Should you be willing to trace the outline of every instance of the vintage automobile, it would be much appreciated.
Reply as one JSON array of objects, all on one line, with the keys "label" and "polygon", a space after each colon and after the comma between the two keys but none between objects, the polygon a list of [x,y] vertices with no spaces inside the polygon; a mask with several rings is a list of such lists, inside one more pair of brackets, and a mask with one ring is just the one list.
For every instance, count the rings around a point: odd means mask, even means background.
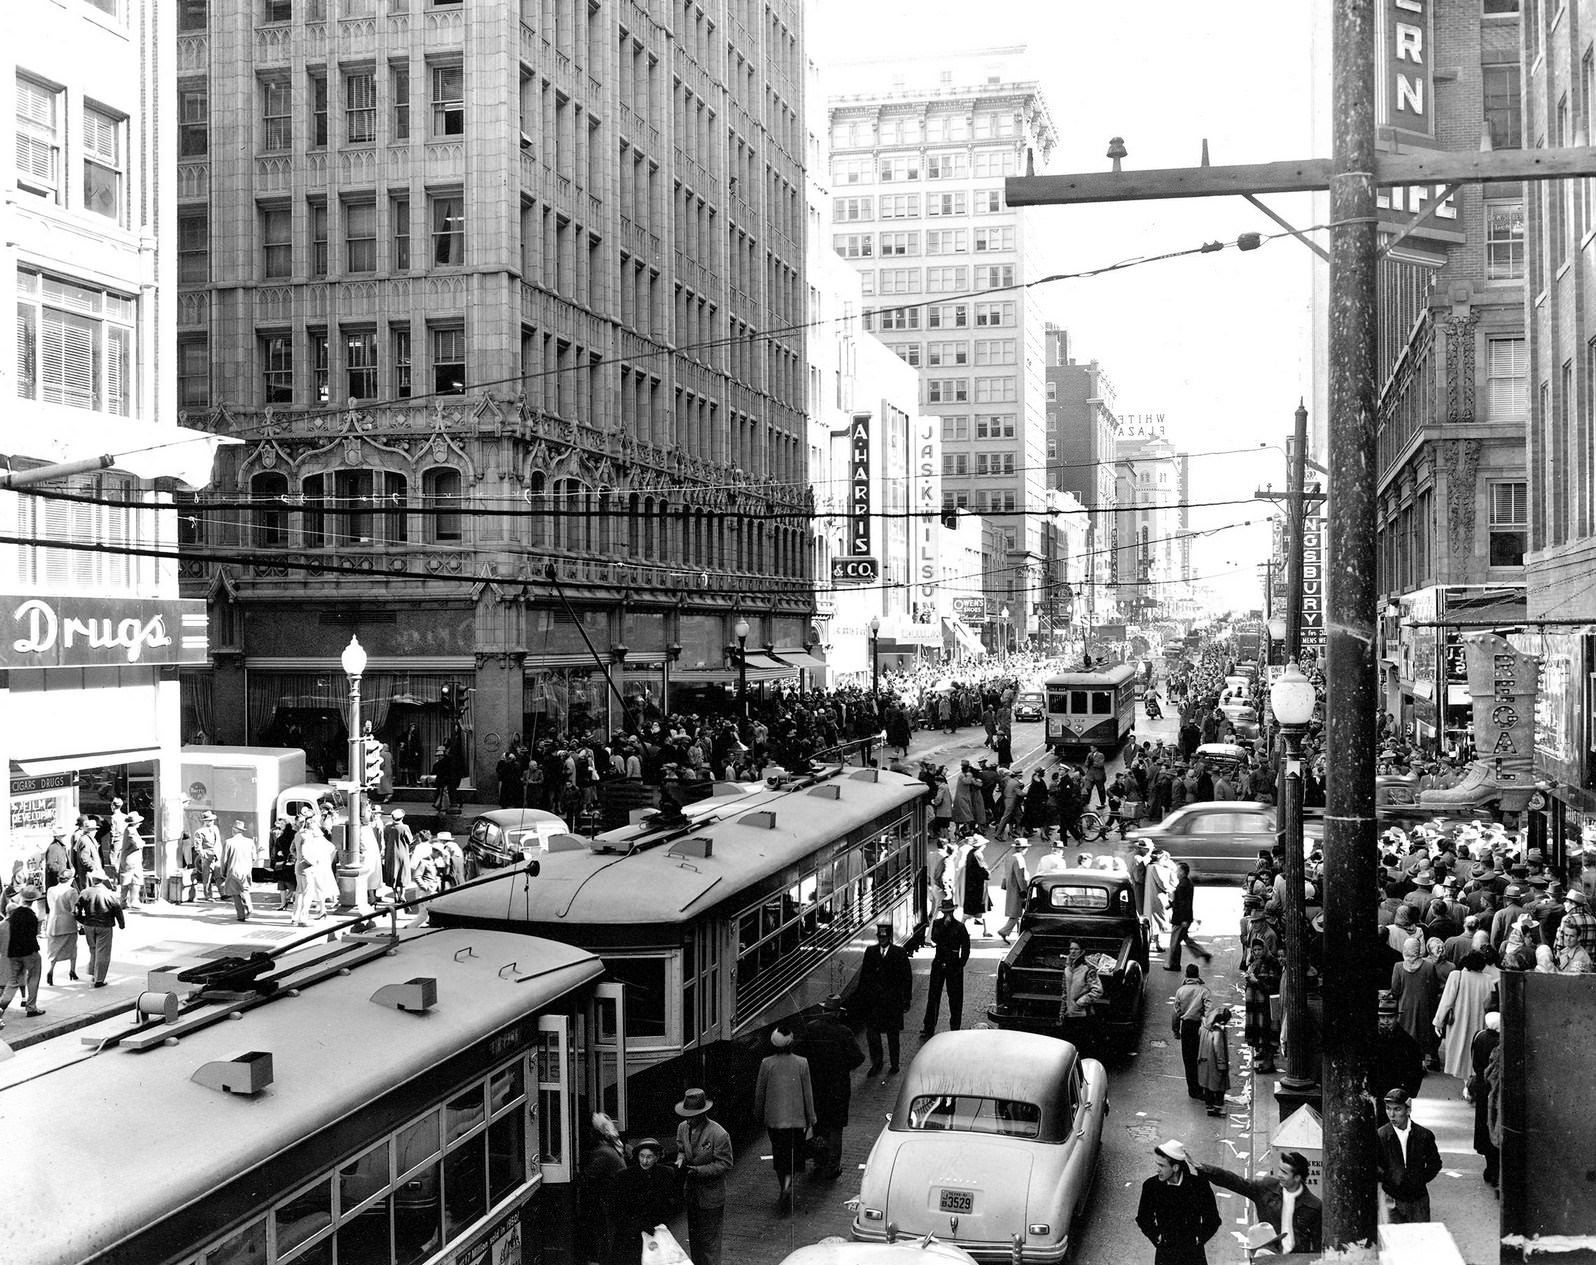
[{"label": "vintage automobile", "polygon": [[[1131,846],[1144,839],[1155,849],[1167,851],[1172,860],[1189,864],[1193,882],[1243,878],[1256,864],[1259,852],[1272,849],[1275,843],[1276,819],[1274,806],[1248,801],[1214,801],[1194,802],[1175,810],[1157,823],[1138,827],[1126,836]],[[1323,845],[1323,820],[1304,821],[1304,853]]]},{"label": "vintage automobile", "polygon": [[[1033,877],[1027,889],[1018,938],[998,968],[994,1005],[987,1010],[988,1019],[1000,1027],[1056,1035],[1082,1046],[1112,1045],[1122,1050],[1135,1050],[1141,1030],[1149,940],[1148,921],[1139,913],[1137,895],[1127,872],[1090,869],[1067,869]],[[1078,943],[1097,970],[1103,996],[1082,1020],[1060,1020],[1063,972],[1071,942]]]},{"label": "vintage automobile", "polygon": [[1014,721],[1039,721],[1043,719],[1045,704],[1045,694],[1038,690],[1026,690],[1019,693],[1013,705],[1012,712]]},{"label": "vintage automobile", "polygon": [[1036,1034],[985,1029],[940,1033],[921,1047],[904,1078],[894,1110],[867,1158],[851,1232],[856,1241],[887,1242],[890,1228],[903,1238],[933,1234],[982,1262],[1062,1263],[1070,1249],[1093,1185],[1108,1103],[1107,1076],[1101,1062],[1081,1056],[1071,1043]]},{"label": "vintage automobile", "polygon": [[500,869],[548,849],[548,839],[568,833],[569,828],[564,819],[556,814],[538,809],[512,808],[491,810],[477,815],[471,823],[465,849],[469,877],[476,877],[481,871]]},{"label": "vintage automobile", "polygon": [[783,1259],[780,1265],[975,1265],[974,1258],[960,1248],[941,1241],[931,1234],[910,1239],[902,1239],[889,1243],[859,1243],[832,1236],[814,1245],[799,1248]]}]

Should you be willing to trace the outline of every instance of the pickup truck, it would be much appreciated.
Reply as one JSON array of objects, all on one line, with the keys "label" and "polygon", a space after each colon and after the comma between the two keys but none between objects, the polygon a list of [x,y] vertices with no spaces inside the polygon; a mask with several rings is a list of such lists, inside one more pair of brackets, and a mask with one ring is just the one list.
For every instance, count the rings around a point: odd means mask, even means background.
[{"label": "pickup truck", "polygon": [[[1139,911],[1132,878],[1124,872],[1092,869],[1065,869],[1035,876],[1028,886],[1017,940],[998,969],[995,1004],[988,1009],[988,1019],[1000,1028],[1025,1030],[1095,1045],[1098,1037],[1129,1051],[1136,1049],[1144,1009],[1143,986],[1148,966],[1149,926]],[[1088,960],[1096,966],[1104,995],[1089,1020],[1060,1023],[1062,974],[1071,941],[1079,942]]]}]

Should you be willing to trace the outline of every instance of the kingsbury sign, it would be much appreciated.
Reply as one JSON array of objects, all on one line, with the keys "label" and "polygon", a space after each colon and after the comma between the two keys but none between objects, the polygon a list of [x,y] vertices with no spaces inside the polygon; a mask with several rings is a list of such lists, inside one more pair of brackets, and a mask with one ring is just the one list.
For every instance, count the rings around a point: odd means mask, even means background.
[{"label": "kingsbury sign", "polygon": [[107,666],[203,664],[207,662],[206,605],[202,600],[82,597],[58,595],[17,594],[0,596],[0,669]]}]

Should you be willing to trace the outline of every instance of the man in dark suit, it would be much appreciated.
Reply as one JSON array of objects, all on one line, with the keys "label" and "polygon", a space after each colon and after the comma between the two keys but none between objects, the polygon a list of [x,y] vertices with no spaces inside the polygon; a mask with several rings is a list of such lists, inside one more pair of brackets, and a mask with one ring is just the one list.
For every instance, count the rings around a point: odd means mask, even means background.
[{"label": "man in dark suit", "polygon": [[1377,1149],[1381,1187],[1386,1196],[1389,1220],[1393,1224],[1427,1222],[1432,1220],[1427,1185],[1441,1170],[1442,1165],[1434,1133],[1412,1121],[1409,1094],[1400,1087],[1385,1093],[1384,1101],[1389,1121],[1377,1131]]},{"label": "man in dark suit", "polygon": [[872,1060],[866,1075],[874,1075],[882,1071],[882,1034],[886,1035],[892,1073],[899,1072],[902,1020],[911,1003],[912,971],[906,951],[892,942],[893,926],[889,919],[877,923],[877,943],[865,949],[852,1005],[865,1021],[867,1045]]},{"label": "man in dark suit", "polygon": [[1281,1157],[1276,1176],[1266,1176],[1253,1180],[1215,1165],[1197,1164],[1198,1173],[1213,1184],[1242,1194],[1253,1202],[1257,1216],[1282,1234],[1279,1249],[1283,1252],[1317,1253],[1322,1250],[1322,1202],[1304,1184],[1310,1167],[1307,1158],[1298,1152],[1284,1152]]},{"label": "man in dark suit", "polygon": [[1179,877],[1172,892],[1170,914],[1172,929],[1165,968],[1172,971],[1180,969],[1183,946],[1188,946],[1207,963],[1212,963],[1213,955],[1190,938],[1189,931],[1194,922],[1194,886],[1190,877],[1189,863],[1180,862],[1176,864]]},{"label": "man in dark suit", "polygon": [[934,1034],[944,986],[948,992],[949,1028],[956,1031],[961,1026],[964,970],[971,952],[971,940],[963,922],[955,916],[955,902],[945,897],[940,904],[939,917],[931,924],[929,937],[934,947],[925,1015],[921,1033],[922,1041]]},{"label": "man in dark suit", "polygon": [[1157,1173],[1144,1181],[1135,1222],[1155,1248],[1154,1265],[1207,1265],[1205,1246],[1222,1225],[1211,1184],[1200,1175],[1182,1143],[1171,1139],[1154,1148]]}]

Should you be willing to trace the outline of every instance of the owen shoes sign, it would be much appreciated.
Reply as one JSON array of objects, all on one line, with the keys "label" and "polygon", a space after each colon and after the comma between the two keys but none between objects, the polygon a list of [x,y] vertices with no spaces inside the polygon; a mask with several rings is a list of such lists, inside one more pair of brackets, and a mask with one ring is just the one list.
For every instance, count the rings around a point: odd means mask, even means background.
[{"label": "owen shoes sign", "polygon": [[204,601],[35,595],[0,595],[0,669],[108,666],[152,666],[207,663],[206,608]]}]

